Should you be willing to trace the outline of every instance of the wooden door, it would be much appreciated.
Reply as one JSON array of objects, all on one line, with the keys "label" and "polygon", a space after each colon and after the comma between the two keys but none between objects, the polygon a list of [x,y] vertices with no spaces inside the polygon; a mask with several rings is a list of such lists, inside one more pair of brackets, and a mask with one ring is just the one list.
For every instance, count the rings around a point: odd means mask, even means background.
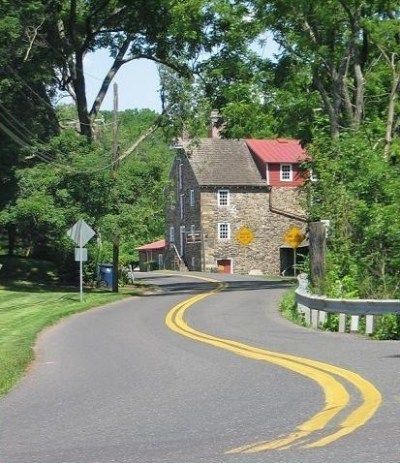
[{"label": "wooden door", "polygon": [[217,265],[219,274],[220,273],[225,273],[230,274],[232,273],[232,269],[231,260],[229,259],[219,259],[221,260],[217,260]]}]

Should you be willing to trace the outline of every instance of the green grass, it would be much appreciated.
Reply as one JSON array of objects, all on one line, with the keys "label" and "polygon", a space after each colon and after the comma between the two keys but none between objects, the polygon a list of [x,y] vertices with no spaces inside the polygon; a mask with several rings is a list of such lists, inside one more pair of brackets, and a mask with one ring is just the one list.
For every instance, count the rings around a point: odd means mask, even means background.
[{"label": "green grass", "polygon": [[6,283],[10,282],[14,283],[18,281],[53,285],[58,282],[58,272],[54,263],[43,260],[24,258],[20,256],[8,257],[10,256],[0,256],[0,264],[2,267],[0,270],[0,283]]},{"label": "green grass", "polygon": [[116,294],[106,291],[94,291],[86,292],[83,303],[79,302],[79,294],[72,290],[56,288],[37,284],[26,283],[26,284],[11,285],[4,287],[0,287],[0,396],[8,392],[21,376],[34,357],[33,346],[38,335],[44,328],[53,324],[63,317],[130,296],[143,293],[143,286],[134,287],[130,289],[123,288],[121,292]]},{"label": "green grass", "polygon": [[297,310],[297,305],[295,297],[295,288],[285,293],[280,303],[279,309],[283,317],[287,318],[287,319],[292,321],[297,324],[302,326],[306,326],[304,318]]}]

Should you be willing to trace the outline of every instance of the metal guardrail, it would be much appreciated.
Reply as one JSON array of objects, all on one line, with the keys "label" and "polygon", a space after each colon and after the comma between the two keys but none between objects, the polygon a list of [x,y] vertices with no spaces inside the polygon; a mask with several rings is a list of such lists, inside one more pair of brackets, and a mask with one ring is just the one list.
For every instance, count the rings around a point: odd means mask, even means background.
[{"label": "metal guardrail", "polygon": [[400,300],[353,299],[337,299],[311,294],[308,290],[308,280],[307,275],[301,274],[298,278],[299,286],[296,291],[296,299],[298,306],[298,311],[305,315],[306,322],[316,328],[321,324],[325,322],[327,313],[335,313],[339,314],[339,332],[345,332],[346,316],[351,315],[351,331],[358,331],[359,316],[366,316],[366,333],[371,334],[373,331],[374,320],[373,316],[391,313],[400,313]]}]

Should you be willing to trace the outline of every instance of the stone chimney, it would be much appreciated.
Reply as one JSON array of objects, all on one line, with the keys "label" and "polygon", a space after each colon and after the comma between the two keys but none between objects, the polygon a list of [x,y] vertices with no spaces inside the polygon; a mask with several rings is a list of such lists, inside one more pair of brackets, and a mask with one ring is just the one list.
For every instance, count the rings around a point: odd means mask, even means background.
[{"label": "stone chimney", "polygon": [[217,138],[217,139],[221,138],[221,134],[220,133],[223,126],[222,118],[219,113],[218,110],[212,110],[210,115],[209,138]]}]

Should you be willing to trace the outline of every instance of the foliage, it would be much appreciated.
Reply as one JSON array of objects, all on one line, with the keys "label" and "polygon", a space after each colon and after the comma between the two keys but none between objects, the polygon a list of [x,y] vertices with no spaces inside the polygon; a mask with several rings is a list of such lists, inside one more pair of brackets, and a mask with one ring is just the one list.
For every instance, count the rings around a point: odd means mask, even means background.
[{"label": "foliage", "polygon": [[[15,225],[19,252],[25,255],[55,261],[63,271],[63,277],[69,279],[74,275],[73,244],[66,235],[66,231],[79,218],[85,219],[97,232],[97,242],[90,243],[89,254],[92,259],[111,260],[111,244],[117,233],[120,237],[121,251],[121,263],[126,264],[137,260],[136,246],[158,238],[164,234],[164,194],[171,157],[171,152],[160,134],[144,142],[137,151],[123,161],[117,173],[111,174],[110,135],[105,129],[98,143],[92,144],[72,130],[64,130],[45,146],[52,161],[39,163],[16,171],[18,186],[18,197],[0,212],[0,223],[4,227]],[[138,111],[128,111],[121,113],[121,148],[126,146],[147,126],[151,125],[157,116],[150,110]],[[108,120],[110,116],[106,112],[103,117]]]},{"label": "foliage", "polygon": [[[204,51],[211,51],[214,41],[212,24],[216,14],[211,1],[205,0],[187,0],[183,2],[172,0],[137,0],[133,5],[131,1],[115,0],[78,0],[74,1],[58,0],[49,7],[43,17],[43,27],[35,45],[45,47],[52,59],[54,74],[59,90],[67,92],[74,98],[80,125],[80,132],[90,139],[93,137],[93,122],[96,117],[113,78],[123,65],[130,61],[138,59],[146,59],[166,65],[181,75],[187,76],[191,75],[191,61]],[[104,79],[92,106],[88,107],[84,66],[84,56],[100,48],[107,49],[113,59],[113,63]]]},{"label": "foliage", "polygon": [[284,317],[302,326],[306,326],[306,324],[303,316],[299,313],[297,309],[297,305],[295,297],[295,291],[291,290],[285,294],[281,300],[279,308],[280,311]]},{"label": "foliage", "polygon": [[398,340],[400,339],[400,314],[388,314],[377,317],[377,321],[374,333],[374,338],[377,339],[383,340],[387,339]]},{"label": "foliage", "polygon": [[327,219],[331,221],[329,236],[329,250],[327,264],[326,293],[334,297],[346,297],[389,298],[400,297],[399,279],[400,265],[400,198],[398,194],[400,187],[400,164],[386,162],[365,134],[349,132],[334,141],[328,137],[322,136],[315,139],[310,151],[313,157],[313,162],[319,180],[309,185],[310,212],[312,220]]},{"label": "foliage", "polygon": [[2,266],[0,270],[0,283],[6,285],[11,283],[14,284],[22,284],[23,282],[31,284],[45,284],[48,286],[58,283],[58,274],[56,266],[51,261],[12,257],[0,256],[0,263]]}]

